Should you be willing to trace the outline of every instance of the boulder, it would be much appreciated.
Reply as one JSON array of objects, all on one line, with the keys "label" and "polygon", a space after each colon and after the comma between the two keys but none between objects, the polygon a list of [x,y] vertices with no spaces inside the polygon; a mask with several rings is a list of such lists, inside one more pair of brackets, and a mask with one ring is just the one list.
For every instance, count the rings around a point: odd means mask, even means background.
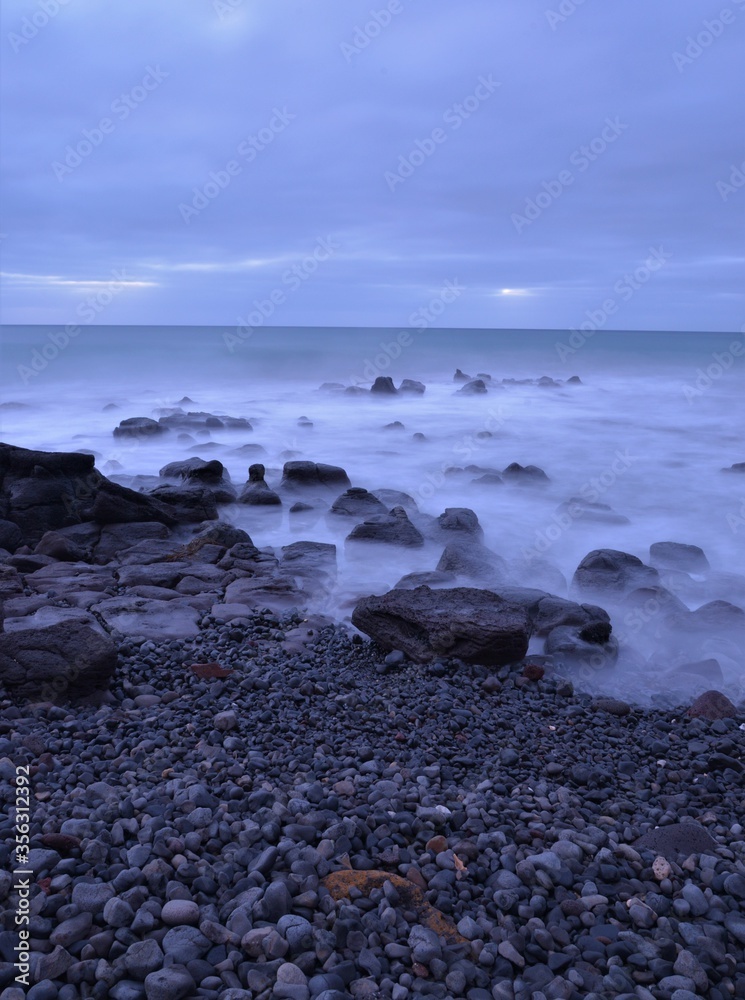
[{"label": "boulder", "polygon": [[437,519],[437,527],[440,532],[470,536],[477,540],[483,539],[483,532],[477,516],[473,510],[466,508],[447,508]]},{"label": "boulder", "polygon": [[334,544],[309,541],[298,541],[282,547],[279,568],[282,573],[299,577],[305,589],[330,589],[335,582],[337,571],[336,548]]},{"label": "boulder", "polygon": [[198,411],[185,412],[180,408],[173,408],[159,417],[158,423],[161,429],[168,428],[177,429],[183,431],[208,430],[217,430],[222,429],[252,431],[252,426],[247,419],[222,415],[218,416],[208,412]]},{"label": "boulder", "polygon": [[[117,557],[119,553],[133,547],[144,540],[153,540],[166,541],[170,535],[170,530],[166,525],[156,522],[130,522],[120,524],[114,523],[98,528],[99,538],[94,551],[93,560],[98,564],[105,564]],[[61,529],[66,531],[71,529]]]},{"label": "boulder", "polygon": [[530,465],[523,467],[519,463],[513,462],[502,471],[502,475],[507,481],[521,483],[544,483],[549,482],[549,478],[543,470],[536,466]]},{"label": "boulder", "polygon": [[704,552],[699,546],[675,542],[657,542],[650,545],[650,561],[654,566],[666,569],[680,570],[692,573],[704,573],[711,567]]},{"label": "boulder", "polygon": [[437,657],[456,657],[468,662],[494,666],[519,662],[527,652],[530,631],[528,618],[523,610],[512,605],[491,591],[468,588],[433,589],[423,585],[413,590],[395,589],[383,595],[364,598],[358,602],[352,615],[352,623],[386,650],[399,649],[415,662],[427,662]]},{"label": "boulder", "polygon": [[426,391],[426,386],[420,381],[409,379],[408,378],[402,380],[398,390],[401,393],[407,393],[421,395]]},{"label": "boulder", "polygon": [[419,572],[413,572],[405,575],[395,584],[393,589],[413,589],[425,585],[433,588],[452,587],[457,581],[456,576],[452,573],[437,571],[421,571]]},{"label": "boulder", "polygon": [[333,501],[328,514],[333,515],[358,519],[378,515],[387,515],[388,507],[372,493],[362,487],[350,487]]},{"label": "boulder", "polygon": [[398,392],[390,376],[378,376],[375,380],[370,390],[371,393],[386,395],[394,395]]},{"label": "boulder", "polygon": [[326,492],[334,490],[350,488],[351,483],[347,474],[343,468],[321,463],[299,460],[285,462],[283,469],[283,477],[279,488],[289,491],[297,491],[314,489]]},{"label": "boulder", "polygon": [[147,417],[132,417],[122,420],[118,426],[113,430],[113,436],[118,437],[152,438],[161,435],[166,431],[166,427],[154,419]]},{"label": "boulder", "polygon": [[269,488],[265,481],[265,465],[257,463],[249,466],[249,480],[245,485],[238,499],[240,503],[257,506],[279,506],[282,502],[279,495]]},{"label": "boulder", "polygon": [[583,628],[595,622],[609,622],[610,618],[606,611],[599,607],[587,604],[580,604],[551,595],[545,595],[539,602],[531,617],[535,634],[545,636],[561,626]]},{"label": "boulder", "polygon": [[668,859],[676,860],[686,858],[693,854],[715,854],[718,846],[703,826],[693,821],[681,823],[675,823],[650,830],[632,844],[635,849],[653,851]]},{"label": "boulder", "polygon": [[457,389],[455,394],[475,395],[488,393],[487,387],[483,379],[476,379],[466,382],[458,391]]},{"label": "boulder", "polygon": [[410,495],[401,491],[390,489],[379,489],[372,491],[372,496],[379,500],[383,504],[385,509],[389,510],[395,506],[403,507],[409,515],[418,514],[419,510],[417,503]]},{"label": "boulder", "polygon": [[476,540],[466,537],[449,543],[445,548],[436,567],[436,571],[454,574],[492,587],[505,583],[508,578],[507,564],[503,558]]},{"label": "boulder", "polygon": [[453,377],[453,381],[461,383],[467,383],[472,381],[472,377],[464,373],[458,368],[455,373]]},{"label": "boulder", "polygon": [[112,641],[87,625],[77,621],[63,621],[50,626],[0,634],[0,681],[8,691],[20,698],[47,701],[85,696],[96,690],[105,689],[116,667],[117,653]]},{"label": "boulder", "polygon": [[725,472],[740,473],[745,473],[745,462],[738,462],[740,463],[735,463],[729,467],[721,469]]},{"label": "boulder", "polygon": [[109,629],[116,630],[126,636],[135,636],[157,641],[172,638],[187,638],[197,635],[199,631],[198,621],[202,616],[187,598],[167,600],[152,600],[131,595],[123,595],[103,600],[95,606],[95,613],[104,620]]},{"label": "boulder", "polygon": [[645,565],[638,557],[618,550],[601,549],[591,551],[581,561],[573,577],[573,587],[581,591],[592,592],[608,592],[621,594],[639,587],[656,587],[660,582],[657,570]]},{"label": "boulder", "polygon": [[406,512],[403,507],[394,507],[391,511],[381,515],[375,515],[360,524],[356,525],[347,537],[347,541],[378,542],[407,547],[421,547],[424,543],[424,538],[420,531],[411,523]]},{"label": "boulder", "polygon": [[694,718],[701,718],[711,721],[726,718],[733,718],[737,717],[737,711],[733,703],[722,693],[716,690],[710,690],[701,694],[693,703],[688,710],[688,716]]},{"label": "boulder", "polygon": [[[192,521],[210,520],[217,517],[217,491],[209,487],[193,486],[184,484],[183,486],[167,485],[158,486],[147,495],[182,511],[190,511]],[[235,491],[231,490],[227,493],[221,493],[219,502],[233,502],[235,498]]]},{"label": "boulder", "polygon": [[580,628],[576,626],[560,626],[552,630],[546,638],[545,653],[551,655],[555,665],[564,665],[572,667],[589,666],[595,668],[600,668],[613,665],[618,657],[618,642],[611,634],[611,625],[607,622],[594,622]]},{"label": "boulder", "polygon": [[45,533],[35,548],[36,554],[49,556],[56,560],[65,561],[92,561],[95,548],[100,539],[101,531],[101,525],[90,522],[64,527]]},{"label": "boulder", "polygon": [[628,517],[617,513],[607,504],[587,501],[579,497],[572,497],[567,501],[565,501],[557,507],[557,512],[561,518],[566,515],[573,521],[579,521],[606,524],[630,524]]}]

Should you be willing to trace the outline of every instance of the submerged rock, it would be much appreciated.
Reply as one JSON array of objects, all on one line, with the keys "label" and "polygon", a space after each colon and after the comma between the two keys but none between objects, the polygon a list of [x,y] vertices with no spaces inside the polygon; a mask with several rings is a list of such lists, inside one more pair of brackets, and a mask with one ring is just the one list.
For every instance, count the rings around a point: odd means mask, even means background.
[{"label": "submerged rock", "polygon": [[319,488],[325,492],[339,488],[344,489],[350,487],[351,483],[347,474],[343,468],[321,463],[315,463],[311,461],[295,460],[285,462],[280,488],[289,491],[294,491]]},{"label": "submerged rock", "polygon": [[113,434],[116,437],[134,437],[145,438],[154,437],[165,433],[166,427],[157,421],[147,417],[133,417],[122,420],[118,426],[114,429]]},{"label": "submerged rock", "polygon": [[352,623],[386,650],[400,649],[416,662],[427,662],[438,656],[456,657],[467,662],[489,665],[503,665],[520,661],[527,651],[529,636],[529,621],[525,612],[490,591],[467,588],[434,590],[425,585],[412,590],[395,589],[379,597],[367,597],[358,602],[352,616]]},{"label": "submerged rock", "polygon": [[424,394],[426,387],[422,382],[406,378],[402,380],[398,390],[401,393],[407,393],[419,395]]},{"label": "submerged rock", "polygon": [[257,506],[279,506],[282,502],[278,494],[271,490],[265,481],[265,466],[259,462],[249,466],[249,480],[245,485],[238,499],[240,503]]},{"label": "submerged rock", "polygon": [[347,537],[347,541],[355,541],[376,542],[408,547],[421,547],[424,543],[424,538],[420,531],[411,523],[406,512],[403,507],[395,507],[388,513],[373,516],[360,524],[356,525]]},{"label": "submerged rock", "polygon": [[375,380],[370,390],[371,393],[377,394],[394,395],[398,392],[390,376],[378,376]]},{"label": "submerged rock", "polygon": [[650,545],[650,560],[653,565],[666,569],[681,570],[692,573],[704,573],[711,567],[704,552],[699,546],[675,542],[657,542]]},{"label": "submerged rock", "polygon": [[573,586],[582,591],[607,591],[620,593],[640,587],[656,587],[660,582],[657,570],[644,564],[638,557],[618,550],[602,549],[590,551],[581,561],[573,577]]},{"label": "submerged rock", "polygon": [[379,515],[384,515],[388,513],[388,507],[372,493],[362,487],[351,487],[333,501],[328,514],[343,517],[348,517],[356,519]]},{"label": "submerged rock", "polygon": [[468,382],[459,389],[455,394],[473,395],[484,394],[488,392],[487,387],[483,379],[475,379]]}]

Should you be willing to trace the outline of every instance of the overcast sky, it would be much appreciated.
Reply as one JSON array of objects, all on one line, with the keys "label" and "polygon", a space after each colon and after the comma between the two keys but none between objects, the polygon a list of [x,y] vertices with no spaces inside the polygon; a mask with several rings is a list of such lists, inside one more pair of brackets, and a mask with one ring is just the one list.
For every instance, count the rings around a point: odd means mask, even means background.
[{"label": "overcast sky", "polygon": [[379,0],[2,0],[3,87],[2,320],[6,323],[69,323],[84,300],[116,288],[98,322],[123,324],[232,324],[259,307],[275,325],[402,326],[439,295],[448,280],[463,289],[436,323],[453,327],[574,328],[593,315],[598,326],[619,329],[739,330],[745,321],[745,103],[742,99],[745,0]]}]

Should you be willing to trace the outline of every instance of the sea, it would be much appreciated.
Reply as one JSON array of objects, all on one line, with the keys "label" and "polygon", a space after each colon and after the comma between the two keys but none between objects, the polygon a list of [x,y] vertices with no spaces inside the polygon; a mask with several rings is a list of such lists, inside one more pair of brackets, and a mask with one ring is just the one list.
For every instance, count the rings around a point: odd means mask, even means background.
[{"label": "sea", "polygon": [[[629,331],[321,328],[82,325],[78,327],[6,326],[1,329],[0,440],[33,449],[93,452],[98,470],[126,485],[146,489],[165,463],[191,456],[221,459],[237,487],[246,482],[248,463],[263,461],[270,487],[279,483],[284,461],[297,458],[343,466],[355,486],[403,490],[427,514],[438,515],[450,507],[469,507],[477,513],[487,546],[509,562],[512,582],[568,596],[576,565],[591,550],[611,547],[649,561],[650,544],[668,540],[702,547],[711,569],[697,574],[673,574],[663,580],[691,610],[717,599],[745,608],[745,473],[722,471],[745,460],[745,334]],[[584,678],[585,686],[639,701],[659,699],[673,691],[717,687],[737,700],[745,696],[745,649],[741,634],[712,630],[679,644],[660,637],[660,611],[653,601],[645,611],[612,608],[614,631],[622,646],[618,665]],[[345,622],[359,596],[387,591],[406,573],[435,569],[442,548],[430,544],[415,550],[344,543],[350,524],[321,515],[314,523],[246,506],[228,505],[220,515],[247,530],[257,546],[280,546],[302,539],[336,543],[340,573],[336,590],[315,609]],[[175,431],[144,441],[113,436],[122,418],[161,415],[179,407],[250,419],[252,431],[218,429],[181,440]],[[378,375],[419,380],[427,386],[424,394],[381,397],[319,388],[324,383],[369,387]],[[544,469],[549,482],[534,486],[474,482],[515,462]],[[567,515],[561,505],[574,497],[609,507],[597,520]],[[491,375],[487,394],[460,394],[455,369],[472,376]],[[716,666],[679,671],[681,664],[713,660]],[[239,449],[248,443],[264,449],[249,459]]]}]

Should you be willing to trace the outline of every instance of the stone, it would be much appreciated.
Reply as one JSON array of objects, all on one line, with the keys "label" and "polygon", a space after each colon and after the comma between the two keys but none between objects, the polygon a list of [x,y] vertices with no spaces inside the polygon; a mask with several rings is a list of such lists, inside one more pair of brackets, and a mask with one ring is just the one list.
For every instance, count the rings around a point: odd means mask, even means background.
[{"label": "stone", "polygon": [[323,463],[316,463],[309,461],[293,460],[285,463],[280,488],[289,492],[314,489],[323,492],[327,492],[338,489],[346,489],[352,485],[344,469]]},{"label": "stone", "polygon": [[445,548],[436,566],[436,572],[449,574],[482,584],[491,588],[499,587],[507,581],[508,577],[507,563],[503,558],[470,536],[449,543]]},{"label": "stone", "polygon": [[711,567],[704,552],[699,546],[674,542],[657,542],[650,545],[650,562],[655,566],[665,569],[673,569],[685,571],[691,573],[704,573]]},{"label": "stone", "polygon": [[384,395],[393,395],[397,394],[397,390],[390,376],[378,376],[371,387],[370,392],[372,393]]},{"label": "stone", "polygon": [[528,650],[529,624],[525,611],[510,604],[491,591],[468,588],[456,588],[436,590],[423,586],[412,590],[395,589],[380,597],[372,596],[358,601],[352,616],[352,623],[388,651],[399,649],[416,662],[426,662],[441,656],[457,657],[467,662],[489,665],[502,665],[520,661]]},{"label": "stone", "polygon": [[347,537],[346,541],[359,542],[374,542],[411,548],[424,546],[424,538],[420,531],[411,523],[406,512],[403,507],[394,507],[391,511],[381,515],[375,515],[360,524],[356,525]]},{"label": "stone", "polygon": [[545,653],[551,656],[555,665],[584,666],[599,668],[613,665],[618,657],[618,640],[610,634],[609,623],[599,622],[581,629],[573,626],[561,626],[552,630],[547,636],[545,644]]},{"label": "stone", "polygon": [[733,718],[737,716],[737,710],[733,703],[722,693],[716,690],[709,690],[698,696],[688,710],[687,715],[692,718],[700,718],[712,721],[725,718]]},{"label": "stone", "polygon": [[685,858],[692,854],[713,853],[717,847],[716,843],[702,826],[694,822],[671,824],[653,829],[634,842],[634,846],[637,850],[643,848],[655,851],[664,858],[675,860],[680,857]]},{"label": "stone", "polygon": [[36,700],[54,701],[61,697],[78,698],[97,690],[105,690],[116,667],[117,651],[112,641],[87,625],[78,621],[70,620],[46,627],[16,631],[0,635],[0,681],[18,697]]},{"label": "stone", "polygon": [[[72,890],[72,901],[80,910],[96,915],[103,912],[106,905],[115,895],[115,890],[107,883],[77,883]],[[54,844],[51,843],[47,845],[53,848]],[[70,838],[75,840],[80,843],[77,838]]]},{"label": "stone", "polygon": [[659,583],[659,575],[656,569],[644,565],[638,557],[616,550],[601,549],[591,551],[581,561],[574,575],[572,583],[577,590],[588,592],[600,592],[621,593],[640,587],[656,587]]},{"label": "stone", "polygon": [[277,506],[282,504],[280,496],[268,487],[265,481],[265,465],[258,463],[249,466],[249,479],[238,498],[238,502],[251,505],[266,506]]},{"label": "stone", "polygon": [[460,389],[456,390],[455,394],[474,395],[484,394],[488,392],[487,387],[483,379],[474,379],[465,383]]},{"label": "stone", "polygon": [[418,395],[424,394],[426,387],[422,382],[406,378],[402,380],[398,390],[401,393],[408,393]]},{"label": "stone", "polygon": [[335,499],[329,510],[329,514],[338,516],[351,517],[358,519],[378,515],[387,515],[389,508],[375,495],[362,487],[351,487]]},{"label": "stone", "polygon": [[[173,899],[166,902],[163,906],[161,914],[161,918],[164,923],[169,926],[186,925],[198,925],[200,913],[198,904],[189,900],[177,899]],[[215,716],[216,723],[219,716]],[[228,713],[219,713],[223,715]]]},{"label": "stone", "polygon": [[115,437],[123,437],[152,438],[163,434],[167,430],[164,426],[154,419],[147,417],[132,417],[122,420],[118,426],[114,429],[113,433]]},{"label": "stone", "polygon": [[196,989],[196,985],[191,975],[183,965],[173,965],[149,973],[145,979],[145,990],[146,1000],[182,1000],[193,995]]},{"label": "stone", "polygon": [[544,483],[549,482],[549,478],[543,470],[534,465],[522,466],[518,463],[514,462],[509,465],[501,472],[505,480],[520,483]]},{"label": "stone", "polygon": [[444,512],[437,517],[436,524],[440,532],[463,534],[470,536],[479,541],[483,540],[483,530],[480,525],[478,518],[474,511],[468,508],[446,508]]}]

